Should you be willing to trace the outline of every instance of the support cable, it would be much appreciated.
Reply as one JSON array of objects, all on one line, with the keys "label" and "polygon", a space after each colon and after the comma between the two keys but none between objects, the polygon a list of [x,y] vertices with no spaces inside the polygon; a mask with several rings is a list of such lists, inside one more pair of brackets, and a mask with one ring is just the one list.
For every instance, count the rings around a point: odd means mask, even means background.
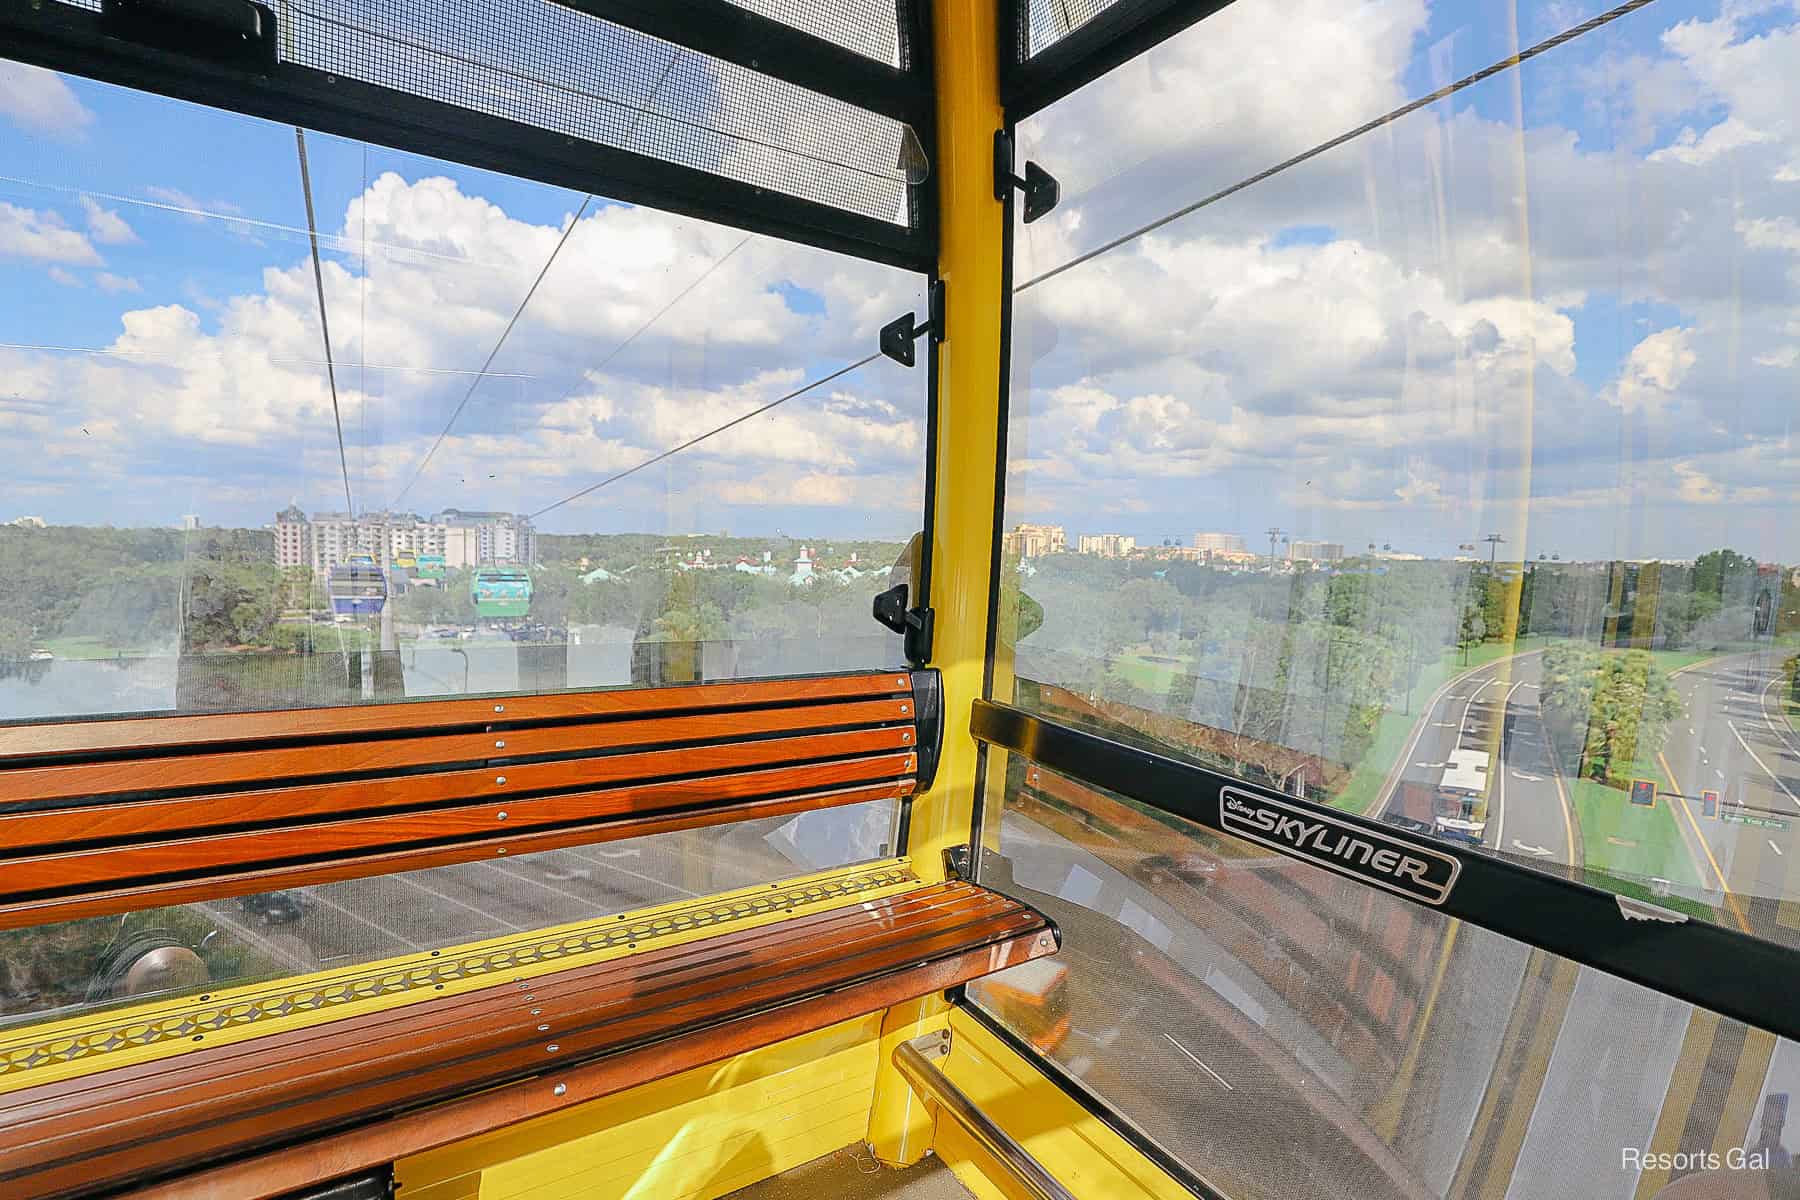
[{"label": "support cable", "polygon": [[299,166],[304,198],[312,264],[314,272],[327,374],[329,383],[347,512],[351,517],[355,515],[351,492],[331,341],[330,337],[314,206],[304,131],[297,125],[295,131]]},{"label": "support cable", "polygon": [[1182,207],[1077,256],[1017,286],[1015,294],[1023,292],[1195,212],[1205,208],[1423,108],[1547,52],[1649,5],[1654,0],[1629,1],[1430,93],[1218,191]]},{"label": "support cable", "polygon": [[532,520],[667,459],[712,437],[848,374],[882,357],[880,353],[876,352],[812,381],[776,399],[682,443],[529,514]]},{"label": "support cable", "polygon": [[[459,403],[410,478],[390,503],[389,508],[397,508],[421,477],[471,399],[547,275],[550,269],[596,197],[591,193],[587,193],[510,319]],[[622,140],[621,147],[628,148],[638,128],[676,64],[685,51],[678,47],[669,57],[647,96],[645,103]]]}]

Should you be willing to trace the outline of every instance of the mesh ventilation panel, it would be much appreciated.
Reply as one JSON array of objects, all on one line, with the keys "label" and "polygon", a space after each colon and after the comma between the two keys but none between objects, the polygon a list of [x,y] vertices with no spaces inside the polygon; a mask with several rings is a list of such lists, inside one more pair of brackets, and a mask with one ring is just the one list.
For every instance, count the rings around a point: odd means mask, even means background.
[{"label": "mesh ventilation panel", "polygon": [[1014,49],[1020,62],[1046,50],[1114,5],[1118,0],[1017,0],[1019,45]]},{"label": "mesh ventilation panel", "polygon": [[[802,88],[542,0],[270,0],[278,15],[283,61],[718,175],[897,225],[911,223],[908,188],[899,163],[904,129],[900,123]],[[818,0],[743,0],[746,6],[846,44],[879,47],[871,56],[893,59],[899,54],[894,8],[858,0],[846,7]],[[849,18],[866,6],[886,13],[886,24],[852,29]],[[100,0],[59,0],[74,7],[98,10]]]},{"label": "mesh ventilation panel", "polygon": [[910,0],[728,0],[733,4],[891,66],[911,67],[911,57],[902,41],[898,16],[901,7]]}]

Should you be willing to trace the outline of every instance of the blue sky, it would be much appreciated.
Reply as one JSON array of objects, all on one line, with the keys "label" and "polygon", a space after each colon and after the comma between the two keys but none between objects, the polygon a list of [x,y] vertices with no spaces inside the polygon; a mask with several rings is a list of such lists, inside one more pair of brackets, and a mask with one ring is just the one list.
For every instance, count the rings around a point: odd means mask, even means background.
[{"label": "blue sky", "polygon": [[[1800,90],[1776,65],[1800,48],[1791,4],[1658,3],[1126,246],[1020,296],[1009,517],[1158,539],[1204,528],[1264,529],[1439,553],[1493,528],[1566,557],[1689,556],[1724,541],[1765,558],[1795,559],[1788,515],[1799,502],[1789,426],[1800,343]],[[920,303],[918,276],[597,199],[425,471],[410,482],[582,199],[581,195],[313,133],[308,139],[353,494],[359,506],[537,508],[867,353],[883,320]],[[0,350],[0,439],[20,467],[0,490],[0,514],[94,523],[260,523],[291,498],[312,509],[343,504],[292,129],[13,66],[0,73],[0,341],[32,349]],[[1024,148],[1064,179],[1064,205],[1019,236],[1021,280],[1600,11],[1562,2],[1527,9],[1516,32],[1492,5],[1395,0],[1358,5],[1244,0],[1027,123]],[[924,375],[881,363],[547,519],[549,528],[900,536],[918,520],[922,471]]]},{"label": "blue sky", "polygon": [[[1799,501],[1790,426],[1800,345],[1800,96],[1787,69],[1800,45],[1791,4],[1661,1],[1064,273],[1020,297],[1027,361],[1015,364],[1009,520],[1058,520],[1081,532],[1120,531],[1158,540],[1216,527],[1251,535],[1271,525],[1356,546],[1371,541],[1436,555],[1494,529],[1535,553],[1687,557],[1724,543],[1773,560],[1800,557],[1788,517]],[[1063,208],[1019,236],[1024,279],[1600,13],[1602,6],[1552,2],[1521,11],[1516,30],[1505,8],[1471,3],[1238,4],[1026,123],[1025,150],[1064,174]],[[1033,351],[1032,330],[1054,329],[1054,351]]]}]

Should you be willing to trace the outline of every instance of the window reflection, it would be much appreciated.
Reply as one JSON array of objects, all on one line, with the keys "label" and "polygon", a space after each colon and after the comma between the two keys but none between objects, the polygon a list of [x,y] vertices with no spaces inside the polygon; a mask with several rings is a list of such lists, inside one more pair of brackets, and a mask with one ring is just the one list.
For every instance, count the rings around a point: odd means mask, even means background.
[{"label": "window reflection", "polygon": [[[676,216],[312,133],[301,172],[295,130],[0,61],[0,95],[39,97],[37,106],[0,106],[0,292],[0,442],[10,469],[0,484],[0,722],[126,712],[234,710],[829,671],[897,663],[899,644],[868,611],[922,512],[924,375],[881,359],[842,373],[874,344],[872,317],[918,303],[919,276]],[[206,155],[149,156],[151,145],[209,146]]]},{"label": "window reflection", "polygon": [[[1799,946],[1793,831],[1800,818],[1800,556],[1793,543],[1792,391],[1800,284],[1790,229],[1799,127],[1768,99],[1781,88],[1773,57],[1800,45],[1795,13],[1695,1],[1609,13],[1554,6],[1513,14],[1445,1],[1345,9],[1238,3],[1023,124],[1022,148],[1065,182],[1063,205],[1017,235],[1000,689],[1018,702],[1271,785]],[[1408,101],[1475,80],[1410,112]],[[1480,71],[1537,46],[1522,64]]]},{"label": "window reflection", "polygon": [[1064,934],[1056,971],[1008,971],[969,987],[975,1003],[1226,1195],[1294,1200],[1325,1196],[1526,1197],[1780,1196],[1794,1181],[1786,1106],[1800,1085],[1800,1047],[1693,1006],[1544,953],[1307,865],[1160,813],[1009,755],[1004,804],[981,881],[1042,908]]}]

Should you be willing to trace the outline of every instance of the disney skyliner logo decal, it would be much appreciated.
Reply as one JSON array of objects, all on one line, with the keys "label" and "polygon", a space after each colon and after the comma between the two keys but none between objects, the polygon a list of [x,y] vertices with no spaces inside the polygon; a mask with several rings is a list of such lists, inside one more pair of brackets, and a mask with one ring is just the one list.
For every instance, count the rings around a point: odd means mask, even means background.
[{"label": "disney skyliner logo decal", "polygon": [[1449,896],[1462,866],[1454,857],[1414,845],[1277,800],[1226,787],[1220,790],[1220,811],[1223,827],[1233,834],[1429,905],[1441,905]]}]

